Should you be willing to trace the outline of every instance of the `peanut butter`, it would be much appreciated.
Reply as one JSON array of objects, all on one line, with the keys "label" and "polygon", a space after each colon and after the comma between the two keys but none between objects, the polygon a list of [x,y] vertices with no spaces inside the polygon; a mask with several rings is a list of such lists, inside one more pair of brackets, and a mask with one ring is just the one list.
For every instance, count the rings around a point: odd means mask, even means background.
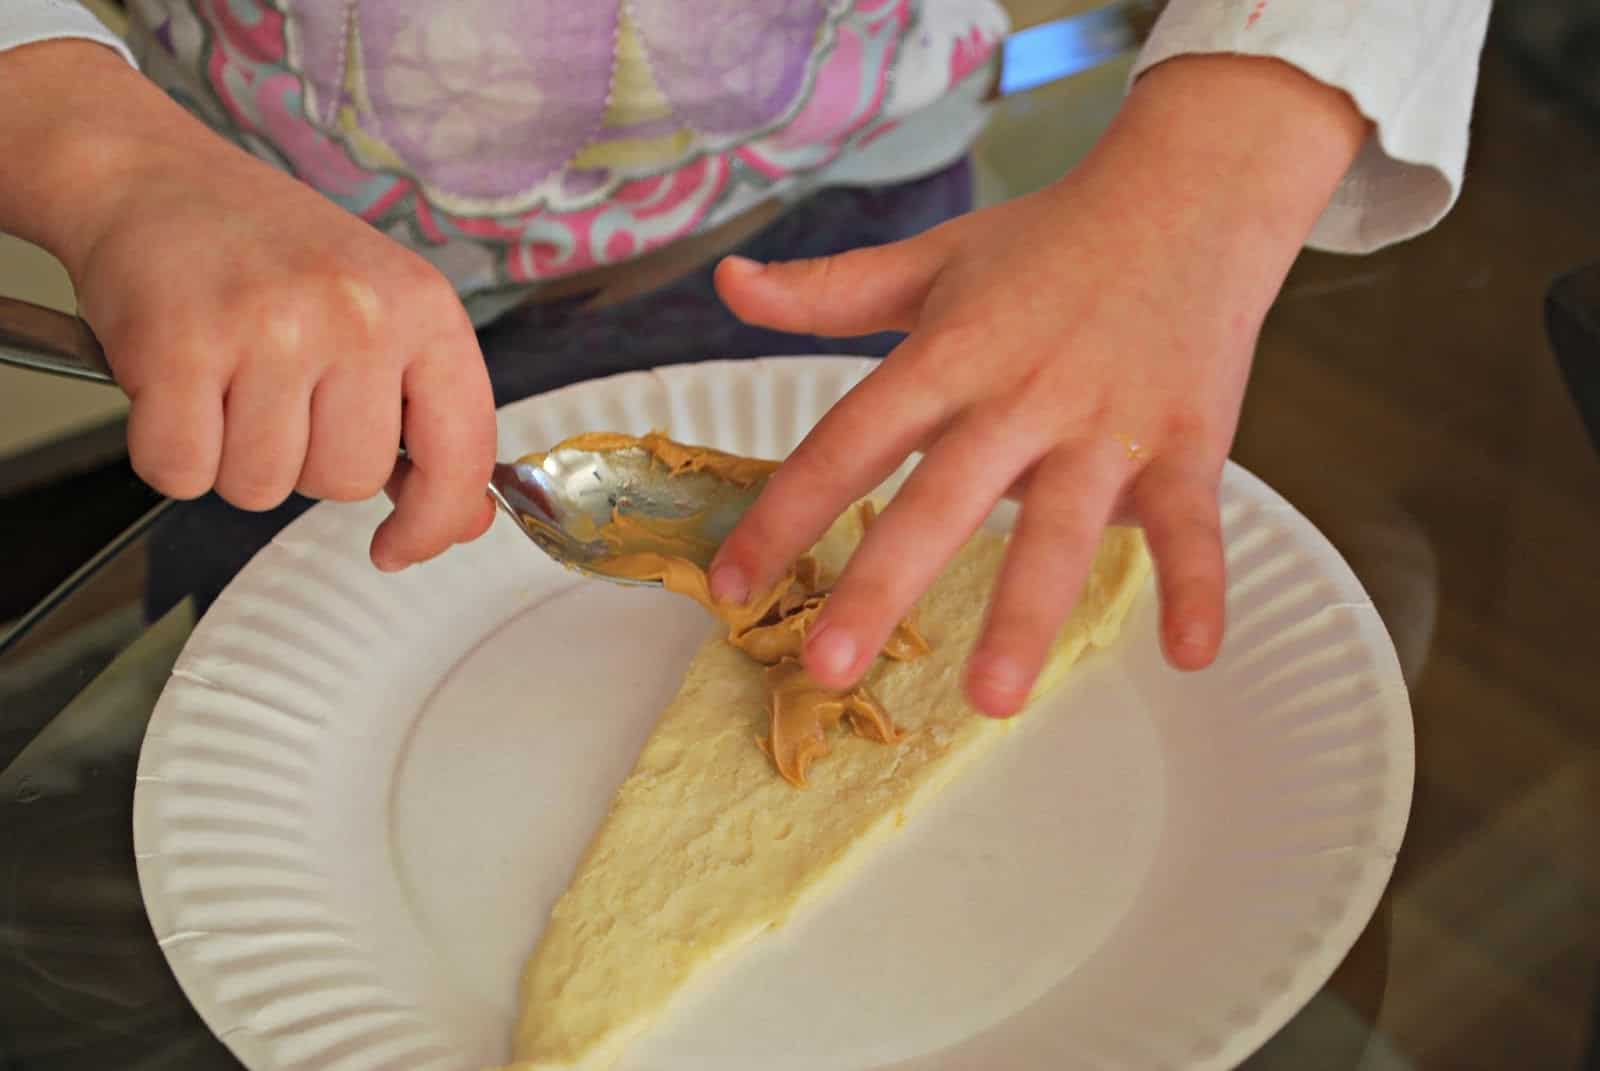
[{"label": "peanut butter", "polygon": [[[775,585],[741,605],[719,603],[711,596],[707,575],[694,561],[708,558],[708,549],[697,535],[696,518],[666,519],[613,512],[610,521],[597,527],[596,536],[618,552],[590,565],[595,571],[622,578],[660,581],[666,589],[693,599],[728,627],[727,642],[768,668],[764,674],[769,732],[758,744],[769,755],[780,775],[797,787],[805,787],[809,764],[829,751],[828,734],[842,722],[859,737],[887,744],[903,739],[889,715],[864,685],[840,694],[821,687],[804,672],[800,659],[807,631],[826,601],[832,583],[815,559],[802,555]],[[776,463],[676,443],[656,433],[639,438],[611,433],[588,433],[565,441],[560,447],[605,451],[639,445],[669,466],[673,474],[705,471],[747,487],[769,475]],[[881,653],[897,661],[910,661],[930,652],[928,643],[909,618],[899,623]],[[859,514],[863,529],[871,525],[875,512],[864,502]]]},{"label": "peanut butter", "polygon": [[[827,734],[842,721],[858,736],[883,743],[895,743],[902,738],[886,711],[864,685],[840,694],[823,688],[805,673],[800,660],[806,632],[827,599],[827,584],[815,560],[805,555],[772,588],[742,605],[721,604],[711,597],[705,572],[684,558],[652,552],[624,554],[598,563],[599,571],[634,579],[660,580],[665,588],[693,599],[716,615],[728,628],[727,642],[768,667],[765,676],[770,735],[758,742],[785,780],[804,788],[810,762],[828,752]],[[900,622],[883,653],[888,657],[907,661],[929,651],[927,643],[910,620]]]},{"label": "peanut butter", "polygon": [[799,787],[806,786],[806,773],[811,761],[828,753],[827,733],[843,719],[857,736],[885,744],[896,743],[904,737],[893,725],[886,711],[867,689],[860,687],[841,695],[817,686],[795,658],[786,658],[766,668],[764,680],[772,725],[770,737],[759,742],[786,780]]},{"label": "peanut butter", "polygon": [[604,451],[640,447],[667,466],[672,476],[704,471],[742,488],[749,488],[766,479],[778,467],[778,462],[732,454],[706,447],[677,443],[659,432],[653,431],[641,437],[611,432],[593,432],[580,434],[563,441],[551,450],[574,449],[588,451]]},{"label": "peanut butter", "polygon": [[609,547],[614,557],[622,554],[626,547],[632,554],[641,548],[652,550],[665,556],[700,561],[707,560],[716,546],[701,531],[701,515],[671,518],[624,513],[614,507],[609,522],[598,527],[595,536]]}]

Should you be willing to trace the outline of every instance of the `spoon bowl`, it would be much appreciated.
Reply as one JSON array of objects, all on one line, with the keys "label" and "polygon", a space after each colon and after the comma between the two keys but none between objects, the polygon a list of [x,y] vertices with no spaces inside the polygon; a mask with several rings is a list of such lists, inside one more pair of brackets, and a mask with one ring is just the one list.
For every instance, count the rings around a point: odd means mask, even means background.
[{"label": "spoon bowl", "polygon": [[[708,472],[671,473],[645,447],[629,446],[599,450],[563,447],[513,463],[496,464],[490,486],[492,497],[538,547],[559,563],[580,572],[623,584],[659,586],[659,582],[619,577],[596,569],[596,565],[608,557],[637,552],[670,552],[705,569],[718,546],[759,494],[762,482],[743,487]],[[620,516],[646,522],[622,534],[607,526]],[[669,542],[653,532],[652,523],[666,522],[674,534]]]}]

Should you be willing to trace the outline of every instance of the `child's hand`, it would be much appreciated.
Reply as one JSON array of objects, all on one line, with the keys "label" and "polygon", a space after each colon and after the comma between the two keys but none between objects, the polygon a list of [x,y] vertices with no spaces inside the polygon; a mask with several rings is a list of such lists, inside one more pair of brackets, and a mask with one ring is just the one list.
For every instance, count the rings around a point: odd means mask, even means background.
[{"label": "child's hand", "polygon": [[106,49],[73,43],[95,73],[96,115],[120,108],[113,125],[96,127],[77,116],[77,140],[44,154],[67,178],[56,194],[69,210],[54,217],[42,236],[73,276],[81,312],[103,343],[118,383],[131,398],[128,437],[132,466],[152,487],[174,497],[191,498],[212,489],[238,507],[258,511],[278,505],[295,489],[311,497],[348,500],[373,496],[390,481],[403,431],[411,462],[390,487],[396,509],[372,539],[371,558],[386,570],[421,561],[482,532],[493,516],[485,491],[496,443],[492,394],[472,326],[450,285],[431,265],[314,191],[225,142],[179,109]]},{"label": "child's hand", "polygon": [[379,567],[392,569],[423,560],[481,533],[493,515],[485,493],[495,446],[493,401],[482,358],[465,312],[448,282],[428,263],[305,187],[219,142],[214,151],[161,162],[124,199],[121,209],[87,244],[84,257],[72,267],[82,313],[102,340],[117,380],[132,400],[127,440],[134,469],[158,491],[185,499],[212,490],[241,509],[260,510],[278,506],[293,490],[317,499],[360,500],[380,492],[394,471],[403,429],[410,462],[394,492],[395,510],[374,536],[370,556]]},{"label": "child's hand", "polygon": [[1013,490],[1023,502],[1020,518],[966,682],[970,699],[990,714],[1011,714],[1022,705],[1081,586],[1104,525],[1123,516],[1142,524],[1158,566],[1164,644],[1172,663],[1192,670],[1213,661],[1223,632],[1224,571],[1217,503],[1218,481],[1234,432],[1259,325],[1305,236],[1361,143],[1365,124],[1345,97],[1274,61],[1206,57],[1170,61],[1141,78],[1116,124],[1086,162],[1053,189],[961,218],[911,240],[822,260],[761,267],[733,260],[718,269],[720,292],[741,318],[781,329],[830,335],[909,330],[909,338],[827,415],[781,468],[720,552],[712,574],[718,597],[732,598],[768,582],[842,511],[920,449],[926,457],[862,543],[807,641],[806,666],[823,684],[842,687],[859,677],[900,618],[1003,495]]}]

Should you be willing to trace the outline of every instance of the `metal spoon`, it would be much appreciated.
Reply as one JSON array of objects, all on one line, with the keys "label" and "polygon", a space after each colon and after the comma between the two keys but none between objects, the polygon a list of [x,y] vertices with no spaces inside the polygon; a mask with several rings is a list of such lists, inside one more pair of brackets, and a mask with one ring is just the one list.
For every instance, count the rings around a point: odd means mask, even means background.
[{"label": "metal spoon", "polygon": [[[617,515],[676,521],[693,546],[674,541],[673,550],[703,566],[758,494],[762,483],[741,487],[704,471],[673,476],[642,447],[629,446],[605,450],[558,449],[540,457],[495,465],[488,489],[492,498],[536,545],[560,565],[619,584],[659,587],[659,582],[617,577],[595,569],[602,559],[622,553],[661,549],[645,537],[622,544],[601,539],[598,530]],[[108,384],[116,383],[102,348],[87,324],[77,317],[21,301],[0,297],[0,363]]]}]

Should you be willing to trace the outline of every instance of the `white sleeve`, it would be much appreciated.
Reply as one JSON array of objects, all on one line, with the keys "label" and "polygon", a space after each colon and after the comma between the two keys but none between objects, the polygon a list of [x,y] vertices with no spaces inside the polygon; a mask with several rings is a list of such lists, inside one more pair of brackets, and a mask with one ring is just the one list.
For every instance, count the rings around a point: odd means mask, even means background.
[{"label": "white sleeve", "polygon": [[134,60],[125,42],[89,10],[74,0],[4,0],[0,5],[0,52],[25,45],[52,40],[74,38],[96,41],[117,51],[132,65]]},{"label": "white sleeve", "polygon": [[1327,85],[1346,91],[1375,129],[1313,230],[1308,245],[1332,252],[1365,253],[1426,231],[1446,214],[1459,192],[1467,151],[1469,122],[1490,0],[1170,0],[1135,64],[1133,78],[1162,60],[1192,53],[1231,53],[1280,58]]}]

